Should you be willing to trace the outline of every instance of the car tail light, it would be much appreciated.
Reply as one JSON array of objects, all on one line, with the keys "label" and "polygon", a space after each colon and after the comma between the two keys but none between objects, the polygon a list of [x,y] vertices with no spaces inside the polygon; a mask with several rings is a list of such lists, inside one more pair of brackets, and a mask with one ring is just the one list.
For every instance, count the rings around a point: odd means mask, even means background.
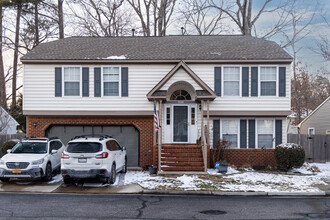
[{"label": "car tail light", "polygon": [[62,152],[61,155],[61,159],[69,159],[70,157],[70,156]]},{"label": "car tail light", "polygon": [[103,152],[103,153],[96,155],[96,159],[104,159],[108,157],[108,153],[107,152]]}]

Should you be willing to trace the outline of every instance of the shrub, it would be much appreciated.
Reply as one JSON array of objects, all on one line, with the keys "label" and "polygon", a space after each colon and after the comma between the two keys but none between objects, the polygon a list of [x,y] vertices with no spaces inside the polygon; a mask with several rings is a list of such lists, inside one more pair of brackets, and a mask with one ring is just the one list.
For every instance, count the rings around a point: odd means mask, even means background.
[{"label": "shrub", "polygon": [[301,167],[304,163],[305,159],[305,154],[304,149],[300,146],[296,144],[292,143],[293,144],[281,144],[276,147],[274,152],[275,156],[278,166],[278,168],[282,170],[287,171],[293,168],[297,168]]},{"label": "shrub", "polygon": [[218,140],[215,146],[215,151],[213,155],[213,162],[215,165],[215,162],[219,162],[223,164],[227,164],[227,161],[225,159],[225,150],[230,147],[231,144],[232,143],[223,139],[218,138]]},{"label": "shrub", "polygon": [[9,142],[5,142],[2,146],[1,149],[2,155],[3,155],[7,154],[7,150],[10,149],[12,149],[16,144],[16,142],[12,141],[7,141]]}]

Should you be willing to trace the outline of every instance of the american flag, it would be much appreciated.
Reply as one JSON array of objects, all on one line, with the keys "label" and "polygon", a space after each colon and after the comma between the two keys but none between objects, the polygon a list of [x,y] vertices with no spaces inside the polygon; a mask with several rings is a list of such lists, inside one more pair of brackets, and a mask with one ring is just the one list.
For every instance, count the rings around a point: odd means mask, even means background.
[{"label": "american flag", "polygon": [[156,110],[156,104],[154,100],[154,117],[155,131],[157,132],[160,128],[161,126],[158,114]]}]

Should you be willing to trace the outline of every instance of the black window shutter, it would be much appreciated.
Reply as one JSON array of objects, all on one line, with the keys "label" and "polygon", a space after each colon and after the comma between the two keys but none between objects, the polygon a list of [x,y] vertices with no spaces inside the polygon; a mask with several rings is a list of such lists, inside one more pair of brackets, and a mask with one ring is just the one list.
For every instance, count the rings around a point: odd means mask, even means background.
[{"label": "black window shutter", "polygon": [[220,137],[220,120],[213,120],[213,148],[215,148],[218,141]]},{"label": "black window shutter", "polygon": [[279,67],[279,96],[284,97],[286,96],[286,67]]},{"label": "black window shutter", "polygon": [[55,97],[61,97],[62,95],[62,68],[60,67],[55,67]]},{"label": "black window shutter", "polygon": [[242,96],[249,96],[249,67],[243,67],[242,70]]},{"label": "black window shutter", "polygon": [[217,96],[221,96],[221,67],[215,67],[214,70],[214,86],[215,92]]},{"label": "black window shutter", "polygon": [[251,67],[251,96],[258,96],[258,67]]},{"label": "black window shutter", "polygon": [[83,67],[82,70],[82,93],[83,97],[88,97],[89,95],[89,68],[87,67]]},{"label": "black window shutter", "polygon": [[101,68],[97,67],[98,68],[94,68],[94,96],[97,97],[101,97]]},{"label": "black window shutter", "polygon": [[277,145],[282,143],[282,120],[276,120],[275,129],[275,144]]},{"label": "black window shutter", "polygon": [[256,144],[255,137],[255,120],[249,120],[248,127],[249,125],[249,148],[255,148]]},{"label": "black window shutter", "polygon": [[247,120],[240,120],[240,148],[247,148]]},{"label": "black window shutter", "polygon": [[121,87],[122,93],[121,91],[121,96],[128,97],[128,67],[122,67],[121,70]]}]

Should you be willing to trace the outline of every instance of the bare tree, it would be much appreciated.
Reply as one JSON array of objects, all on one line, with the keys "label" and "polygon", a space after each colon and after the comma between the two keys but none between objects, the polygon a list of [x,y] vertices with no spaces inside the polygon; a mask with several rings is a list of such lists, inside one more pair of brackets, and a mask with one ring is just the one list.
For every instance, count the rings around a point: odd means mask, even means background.
[{"label": "bare tree", "polygon": [[3,45],[2,46],[3,36],[3,15],[3,9],[1,4],[0,6],[0,105],[6,110],[8,109],[7,105],[6,92],[6,85],[5,80],[4,67],[2,51]]},{"label": "bare tree", "polygon": [[58,0],[58,16],[59,32],[59,38],[62,39],[64,38],[64,19],[63,8],[63,4],[64,0]]},{"label": "bare tree", "polygon": [[[326,35],[322,35],[321,34],[320,39],[317,43],[317,44],[318,49],[314,51],[322,56],[326,61],[330,61],[330,40],[328,36]],[[322,16],[328,28],[330,28],[330,24],[325,17],[326,16]]]},{"label": "bare tree", "polygon": [[[176,4],[177,0],[127,0],[134,10],[140,21],[141,22],[142,32],[144,36],[152,36],[150,35],[159,36],[165,36],[167,28],[170,23],[170,20],[173,14]],[[153,29],[153,34],[152,32]]]},{"label": "bare tree", "polygon": [[301,120],[301,100],[298,94],[298,78],[300,77],[297,72],[298,70],[297,59],[297,55],[302,48],[302,47],[297,46],[297,43],[306,37],[310,32],[308,28],[314,18],[314,14],[308,18],[306,18],[306,13],[303,11],[298,11],[298,12],[294,10],[290,12],[290,17],[291,25],[290,29],[280,29],[286,41],[282,46],[284,48],[290,49],[293,57],[293,80],[294,86],[293,93],[297,98],[293,104],[293,107],[297,113],[297,125]]},{"label": "bare tree", "polygon": [[[220,12],[222,12],[228,16],[236,25],[240,31],[244,35],[252,35],[254,32],[254,35],[264,38],[268,38],[276,34],[280,30],[288,25],[288,14],[293,7],[296,0],[286,1],[264,0],[262,5],[260,9],[256,11],[253,10],[253,0],[230,0],[232,1],[224,0],[209,0],[209,7],[215,8]],[[262,15],[269,13],[274,13],[275,11],[278,15],[278,19],[275,23],[271,28],[261,35],[256,30],[256,24]],[[275,2],[276,6],[269,7],[271,2]]]},{"label": "bare tree", "polygon": [[190,33],[188,32],[196,33],[196,31],[198,35],[215,35],[219,34],[223,32],[228,32],[229,28],[222,23],[223,19],[228,17],[224,15],[223,11],[219,11],[219,13],[214,13],[214,9],[209,7],[209,0],[184,0],[182,7],[179,12],[183,18],[184,22],[184,27],[185,33]]},{"label": "bare tree", "polygon": [[130,31],[132,16],[132,14],[126,6],[129,6],[124,4],[124,0],[83,0],[79,1],[72,1],[69,6],[75,18],[72,23],[76,26],[81,33],[78,35],[101,36],[119,36],[128,34]]}]

